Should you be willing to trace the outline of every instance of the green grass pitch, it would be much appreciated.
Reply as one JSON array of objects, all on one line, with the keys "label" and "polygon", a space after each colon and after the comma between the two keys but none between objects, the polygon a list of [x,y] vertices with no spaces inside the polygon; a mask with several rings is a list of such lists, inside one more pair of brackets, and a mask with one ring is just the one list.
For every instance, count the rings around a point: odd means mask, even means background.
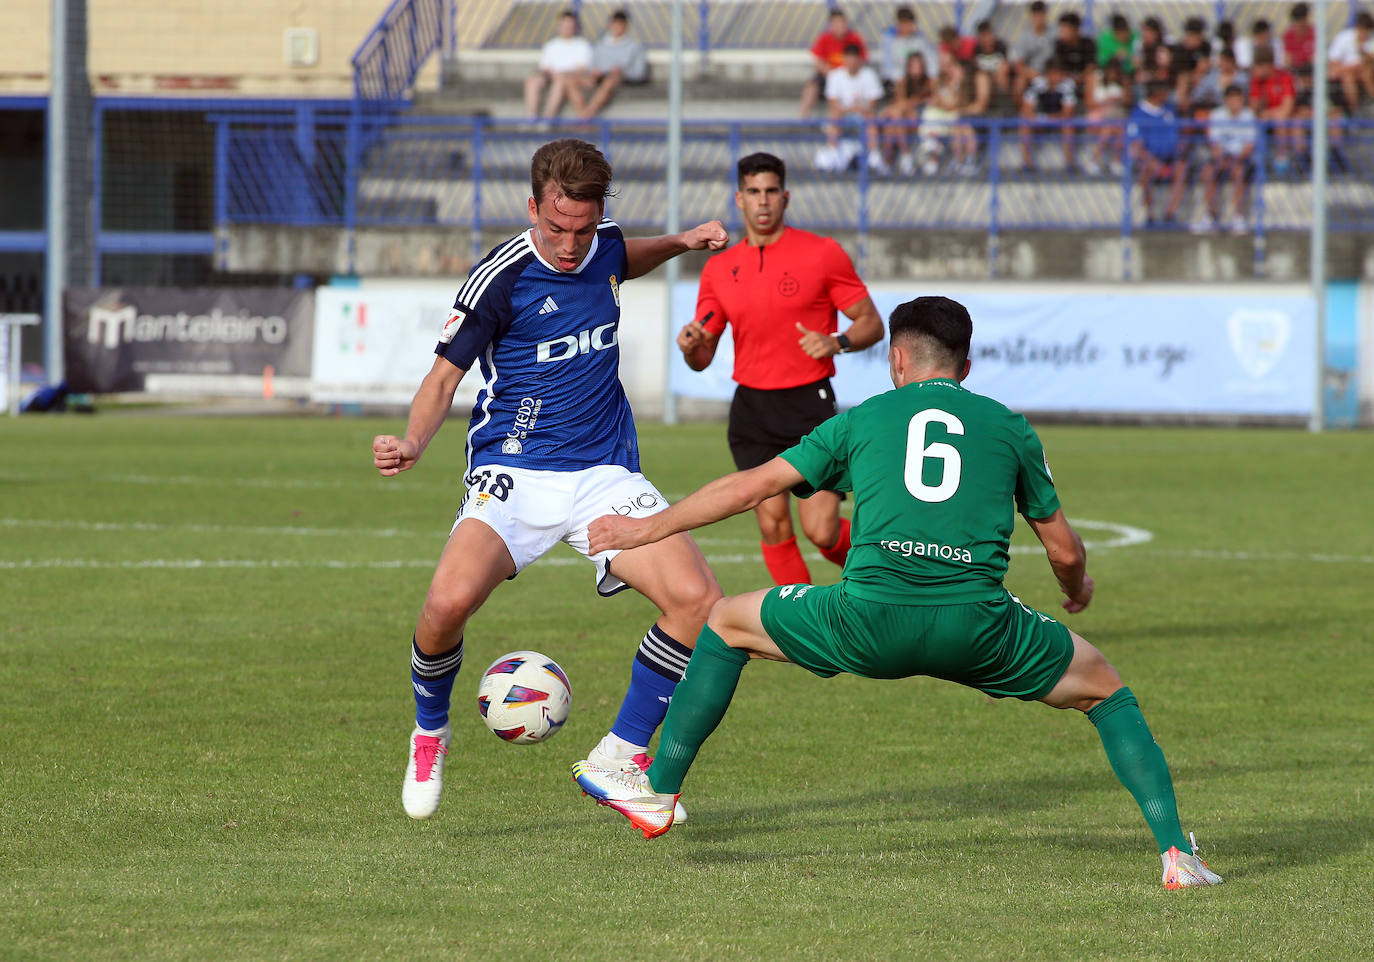
[{"label": "green grass pitch", "polygon": [[[988,959],[1368,959],[1374,956],[1374,630],[1374,436],[1290,431],[1049,427],[1042,431],[1066,510],[1088,539],[1097,600],[1069,623],[1106,652],[1132,687],[1171,763],[1184,822],[1228,884],[1214,890],[1163,893],[1152,838],[1081,715],[986,697],[937,680],[818,680],[791,666],[754,664],[686,785],[690,822],[652,843],[575,791],[567,769],[610,725],[652,608],[638,596],[596,597],[591,568],[562,547],[498,592],[469,627],[444,804],[435,820],[416,824],[401,813],[399,787],[411,714],[407,648],[414,617],[459,499],[462,426],[450,423],[414,473],[383,481],[370,468],[371,435],[402,428],[399,420],[203,419],[135,415],[4,420],[0,490],[0,959]],[[487,733],[474,707],[477,678],[489,660],[520,647],[557,657],[572,680],[574,709],[565,731],[541,746],[511,747]],[[729,468],[721,425],[645,426],[644,469],[666,493],[679,496]],[[750,517],[699,533],[727,593],[766,585]],[[1024,601],[1057,612],[1057,593],[1044,558],[1018,552],[1008,582]],[[812,556],[819,581],[837,572]]]}]

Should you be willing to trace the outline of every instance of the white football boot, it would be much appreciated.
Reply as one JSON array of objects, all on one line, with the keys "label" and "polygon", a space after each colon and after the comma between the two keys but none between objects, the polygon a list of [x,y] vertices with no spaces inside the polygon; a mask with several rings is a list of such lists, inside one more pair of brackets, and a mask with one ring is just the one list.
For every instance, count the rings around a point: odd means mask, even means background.
[{"label": "white football boot", "polygon": [[[641,777],[644,793],[654,794],[648,779],[648,771],[653,762],[653,758],[643,753],[639,753],[628,759],[616,758],[602,749],[605,739],[589,752],[586,762],[596,768],[620,771],[629,775]],[[687,814],[680,802],[675,805],[673,824],[683,824],[687,819]]]},{"label": "white football boot", "polygon": [[427,819],[434,815],[439,807],[441,798],[443,769],[451,733],[451,727],[447,725],[436,734],[417,727],[413,731],[410,737],[408,762],[403,784],[402,799],[404,809],[412,819]]},{"label": "white football boot", "polygon": [[646,787],[647,779],[641,772],[631,773],[623,771],[596,767],[585,759],[572,765],[573,778],[586,794],[594,798],[598,804],[607,806],[623,815],[649,840],[667,832],[674,823],[674,810],[679,796],[675,794],[658,794]]},{"label": "white football boot", "polygon": [[1160,855],[1163,865],[1162,885],[1167,890],[1175,890],[1188,887],[1207,886],[1222,884],[1223,879],[1212,871],[1196,854],[1198,850],[1194,836],[1189,834],[1191,852],[1186,854],[1173,847]]}]

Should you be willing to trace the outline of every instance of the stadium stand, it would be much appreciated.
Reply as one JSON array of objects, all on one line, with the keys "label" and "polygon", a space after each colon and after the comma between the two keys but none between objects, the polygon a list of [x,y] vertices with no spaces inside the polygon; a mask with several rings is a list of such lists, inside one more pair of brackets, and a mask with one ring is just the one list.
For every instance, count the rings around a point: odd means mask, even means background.
[{"label": "stadium stand", "polygon": [[[178,53],[167,40],[182,21],[153,0],[127,0],[120,29],[114,27],[115,4],[91,0],[92,36],[119,36],[120,44],[93,43],[91,58],[100,151],[98,274],[135,278],[149,257],[164,258],[153,280],[182,282],[204,275],[315,274],[454,270],[520,221],[532,148],[558,133],[584,136],[604,147],[616,165],[620,189],[610,212],[632,231],[662,226],[670,4],[657,0],[396,0],[382,11],[374,0],[304,3],[290,16],[265,0],[245,0],[227,21],[196,6],[196,41]],[[790,159],[798,221],[842,237],[870,271],[963,276],[1205,277],[1210,269],[1260,276],[1292,276],[1305,260],[1300,233],[1311,223],[1310,164],[1301,149],[1283,171],[1272,164],[1273,129],[1260,131],[1246,234],[1185,241],[1180,235],[1201,219],[1206,137],[1199,121],[1185,119],[1190,188],[1176,221],[1149,225],[1129,168],[1100,162],[1066,168],[1066,156],[1088,159],[1114,119],[1065,121],[1078,147],[1067,153],[1058,129],[1038,134],[1027,165],[1011,98],[966,121],[977,129],[979,150],[974,164],[937,163],[932,173],[874,172],[859,162],[837,175],[817,169],[815,159],[824,141],[823,118],[796,120],[796,93],[812,72],[807,49],[832,8],[825,0],[690,0],[685,4],[686,76],[682,217],[688,221],[733,215],[727,172],[740,153],[765,149]],[[650,83],[623,87],[595,120],[527,123],[520,88],[565,6],[578,10],[586,36],[599,36],[615,9],[627,8],[652,63]],[[1334,257],[1365,271],[1364,237],[1374,230],[1374,116],[1367,101],[1333,123],[1330,209]],[[1283,33],[1292,4],[1265,0],[1162,0],[1125,4],[1085,0],[1050,4],[1051,18],[1075,12],[1089,35],[1107,29],[1112,13],[1158,17],[1170,42],[1181,36],[1188,19],[1202,18],[1212,39],[1223,20],[1247,38],[1255,21],[1266,18]],[[1027,24],[1027,0],[919,0],[910,4],[926,37],[956,23],[966,39],[984,18],[1012,50]],[[16,115],[42,108],[43,58],[24,49],[0,75],[1,107]],[[875,54],[899,4],[856,0],[843,8]],[[18,216],[0,225],[0,257],[31,253],[33,225]],[[319,24],[315,67],[301,67],[288,38]],[[1365,7],[1343,2],[1328,6],[1332,37]],[[281,24],[288,49],[262,50],[262,23]],[[21,39],[46,27],[0,13]],[[1056,245],[1036,245],[1032,238],[1048,229],[1062,234]],[[155,196],[173,203],[154,218]],[[863,139],[852,124],[845,139]]]}]

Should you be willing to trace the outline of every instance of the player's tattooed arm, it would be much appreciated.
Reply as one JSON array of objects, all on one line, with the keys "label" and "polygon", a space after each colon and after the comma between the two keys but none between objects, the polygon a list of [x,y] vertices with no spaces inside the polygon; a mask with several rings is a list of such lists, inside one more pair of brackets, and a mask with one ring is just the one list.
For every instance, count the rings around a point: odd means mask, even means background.
[{"label": "player's tattooed arm", "polygon": [[655,542],[679,532],[694,529],[749,510],[768,498],[793,488],[805,480],[799,471],[783,458],[776,457],[764,465],[718,478],[664,511],[644,518],[630,518],[615,514],[599,517],[589,527],[590,553],[614,549],[627,549]]},{"label": "player's tattooed arm", "polygon": [[412,402],[405,436],[401,438],[390,435],[376,436],[373,442],[374,465],[382,476],[393,476],[414,466],[427,446],[439,429],[451,408],[455,392],[466,371],[442,357],[436,357],[433,367],[423,380]]},{"label": "player's tattooed arm", "polygon": [[728,234],[721,221],[712,221],[678,234],[644,238],[629,238],[625,239],[627,264],[627,280],[643,276],[671,258],[690,250],[722,250],[728,243]]}]

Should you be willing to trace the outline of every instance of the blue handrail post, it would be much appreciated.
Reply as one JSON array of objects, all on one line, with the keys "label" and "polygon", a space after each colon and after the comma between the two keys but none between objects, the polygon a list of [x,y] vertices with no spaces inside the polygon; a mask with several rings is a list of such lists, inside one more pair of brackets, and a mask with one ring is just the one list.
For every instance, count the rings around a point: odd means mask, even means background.
[{"label": "blue handrail post", "polygon": [[709,62],[710,40],[709,15],[710,4],[709,0],[702,0],[699,4],[699,19],[698,42],[700,57],[700,69],[703,74],[707,71]]},{"label": "blue handrail post", "polygon": [[1131,251],[1132,228],[1133,224],[1132,209],[1133,169],[1129,141],[1123,137],[1122,190],[1123,203],[1121,227],[1122,269],[1122,280],[1130,280],[1132,270]]},{"label": "blue handrail post", "polygon": [[862,277],[867,271],[869,217],[869,192],[870,182],[868,174],[869,170],[867,154],[867,125],[860,120],[857,132],[858,142],[866,146],[859,154],[859,177],[858,181],[859,199],[858,219],[857,224],[858,272]]},{"label": "blue handrail post", "polygon": [[1251,187],[1253,194],[1252,205],[1254,221],[1254,272],[1257,278],[1265,275],[1267,268],[1267,239],[1265,225],[1265,210],[1264,191],[1267,177],[1268,152],[1270,128],[1268,123],[1260,122],[1254,155],[1254,176]]},{"label": "blue handrail post", "polygon": [[987,257],[988,265],[988,276],[991,280],[999,275],[1000,249],[1000,161],[1002,121],[993,121],[990,131],[988,145],[989,171],[989,217]]},{"label": "blue handrail post", "polygon": [[92,271],[90,282],[94,287],[99,287],[102,281],[103,259],[100,242],[103,220],[103,197],[104,139],[103,135],[104,111],[99,101],[95,100],[93,107],[92,193],[91,226],[93,246],[92,253]]},{"label": "blue handrail post", "polygon": [[1083,32],[1090,35],[1097,33],[1094,26],[1094,12],[1095,0],[1085,0],[1084,6],[1083,25]]},{"label": "blue handrail post", "polygon": [[[733,166],[741,158],[741,136],[740,125],[739,121],[732,121],[728,128],[729,155]],[[734,203],[728,203],[728,231],[732,236],[738,234],[740,230],[740,215],[739,210]],[[733,197],[733,192],[729,195]]]},{"label": "blue handrail post", "polygon": [[293,191],[293,220],[299,225],[304,225],[313,220],[314,208],[315,124],[314,110],[311,105],[303,102],[297,104],[295,112],[295,151],[298,163]]},{"label": "blue handrail post", "polygon": [[344,218],[347,274],[355,273],[356,234],[358,190],[360,170],[362,133],[360,101],[355,100],[347,121],[345,137],[345,167]]},{"label": "blue handrail post", "polygon": [[222,272],[228,270],[228,246],[229,242],[228,207],[228,165],[229,121],[222,118],[215,125],[214,153],[215,157],[215,175],[213,191],[215,246],[215,267]]},{"label": "blue handrail post", "polygon": [[473,151],[474,159],[472,169],[473,199],[472,208],[472,258],[474,265],[482,259],[482,187],[484,175],[484,146],[486,118],[479,116],[473,118]]}]

